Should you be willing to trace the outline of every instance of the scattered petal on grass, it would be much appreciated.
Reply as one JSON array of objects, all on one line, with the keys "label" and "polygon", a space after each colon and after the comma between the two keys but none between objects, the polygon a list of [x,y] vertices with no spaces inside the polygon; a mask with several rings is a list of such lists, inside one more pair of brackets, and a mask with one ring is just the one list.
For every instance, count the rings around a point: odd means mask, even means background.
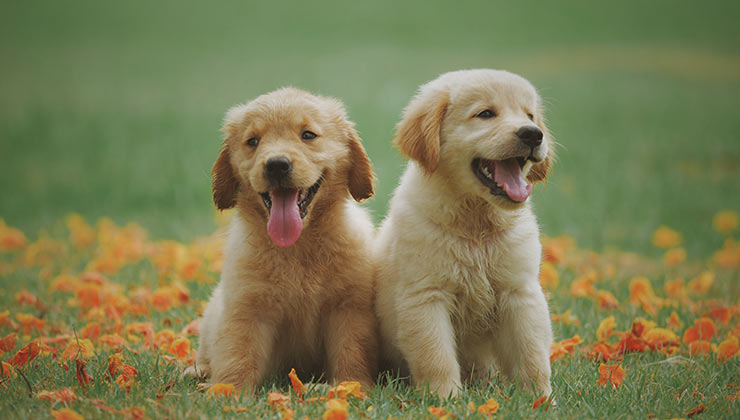
[{"label": "scattered petal on grass", "polygon": [[13,252],[21,250],[25,248],[28,242],[23,232],[17,229],[9,227],[0,219],[0,252]]},{"label": "scattered petal on grass", "polygon": [[39,353],[40,348],[38,341],[34,340],[28,344],[16,353],[8,362],[12,365],[21,368],[34,359]]},{"label": "scattered petal on grass", "polygon": [[542,265],[540,270],[539,279],[542,289],[554,289],[558,286],[559,282],[559,275],[555,267],[551,262],[545,261]]},{"label": "scattered petal on grass", "polygon": [[560,322],[566,325],[572,325],[579,326],[580,322],[576,316],[572,315],[571,310],[568,310],[561,314],[552,314],[551,317],[554,322]]},{"label": "scattered petal on grass", "polygon": [[644,277],[636,277],[631,280],[629,287],[631,303],[641,306],[645,311],[652,315],[654,315],[656,311],[656,298],[650,281]]},{"label": "scattered petal on grass", "polygon": [[346,381],[340,383],[335,387],[331,388],[327,393],[327,398],[335,398],[346,399],[349,395],[357,398],[365,398],[367,397],[365,393],[361,391],[361,386],[359,382],[353,381]]},{"label": "scattered petal on grass", "polygon": [[685,261],[687,256],[686,249],[679,247],[670,249],[664,254],[663,258],[663,262],[669,267],[673,267]]},{"label": "scattered petal on grass", "polygon": [[614,316],[610,316],[602,320],[596,332],[596,336],[599,341],[607,341],[610,336],[612,331],[616,326],[616,322]]},{"label": "scattered petal on grass", "polygon": [[699,404],[699,405],[695,407],[688,412],[687,413],[687,417],[691,417],[695,415],[700,414],[706,411],[707,411],[706,405],[705,407],[704,404]]},{"label": "scattered petal on grass", "polygon": [[273,392],[269,392],[267,396],[267,402],[274,410],[280,407],[285,406],[290,403],[291,400],[289,396],[284,395],[280,393]]},{"label": "scattered petal on grass", "polygon": [[695,321],[694,325],[685,331],[683,337],[683,342],[686,344],[700,340],[708,341],[714,336],[716,329],[715,325],[712,319],[704,317]]},{"label": "scattered petal on grass", "polygon": [[183,328],[180,334],[182,335],[186,335],[199,336],[199,326],[200,318],[198,318],[192,321]]},{"label": "scattered petal on grass", "polygon": [[23,313],[16,313],[16,319],[20,324],[24,334],[27,335],[33,330],[42,330],[45,326],[45,322],[42,320],[32,315]]},{"label": "scattered petal on grass", "polygon": [[230,397],[234,394],[235,390],[235,386],[232,384],[228,384],[219,383],[211,385],[206,391],[206,394],[210,397],[214,398],[219,397]]},{"label": "scattered petal on grass", "polygon": [[571,284],[570,294],[575,297],[591,297],[596,295],[596,290],[593,285],[595,280],[595,278],[591,276],[582,276],[574,280]]},{"label": "scattered petal on grass", "polygon": [[684,281],[681,277],[673,280],[667,281],[664,286],[667,295],[674,298],[680,298],[686,295],[686,291],[684,285]]},{"label": "scattered petal on grass", "polygon": [[478,413],[482,415],[489,416],[494,414],[498,411],[499,407],[499,404],[493,399],[489,399],[486,403],[479,406],[478,409]]},{"label": "scattered petal on grass", "polygon": [[7,352],[13,350],[16,344],[17,340],[17,333],[11,333],[0,339],[0,352]]},{"label": "scattered petal on grass", "polygon": [[90,384],[92,377],[88,373],[86,367],[86,362],[80,359],[75,359],[75,368],[76,366],[75,372],[76,378],[78,382],[83,388]]},{"label": "scattered petal on grass", "polygon": [[322,417],[323,420],[343,420],[347,419],[348,415],[348,407],[349,405],[347,401],[342,399],[329,399],[325,404],[327,408]]},{"label": "scattered petal on grass", "polygon": [[427,409],[428,411],[434,418],[445,419],[452,417],[455,417],[454,414],[449,413],[449,411],[441,407],[433,406],[429,406]]},{"label": "scattered petal on grass", "polygon": [[532,410],[536,410],[540,406],[545,403],[545,411],[549,410],[550,408],[550,404],[548,400],[547,396],[544,395],[536,399],[532,405]]},{"label": "scattered petal on grass", "polygon": [[665,226],[660,226],[653,235],[652,242],[656,247],[663,248],[665,249],[675,247],[681,244],[682,239],[680,233],[673,230]]},{"label": "scattered petal on grass", "polygon": [[115,353],[108,356],[108,364],[107,371],[111,377],[115,377],[121,371],[123,364],[123,355],[120,353]]},{"label": "scattered petal on grass", "polygon": [[551,363],[556,360],[565,355],[572,352],[575,347],[584,342],[577,333],[571,338],[563,340],[559,342],[555,342],[551,347],[550,354],[550,359]]},{"label": "scattered petal on grass", "polygon": [[717,349],[718,359],[723,362],[724,362],[736,356],[740,351],[740,346],[738,338],[733,336],[728,337],[728,338],[721,342]]},{"label": "scattered petal on grass", "polygon": [[114,349],[128,344],[124,338],[117,334],[104,334],[98,339],[98,343],[103,347],[110,349]]},{"label": "scattered petal on grass", "polygon": [[86,359],[92,357],[94,354],[94,348],[92,342],[88,339],[78,339],[80,340],[73,341],[69,344],[62,354],[62,358],[69,360],[77,359],[79,358]]},{"label": "scattered petal on grass", "polygon": [[191,346],[190,340],[185,337],[180,337],[173,341],[169,347],[167,352],[175,356],[178,360],[183,361],[187,359],[190,354]]},{"label": "scattered petal on grass", "polygon": [[725,211],[720,211],[713,217],[712,224],[713,229],[718,232],[724,234],[728,234],[737,229],[739,221],[739,217],[737,213],[733,211],[727,210]]},{"label": "scattered petal on grass", "polygon": [[297,395],[302,398],[303,394],[306,390],[306,388],[299,378],[294,368],[292,368],[289,374],[289,378],[291,383],[292,388]]},{"label": "scattered petal on grass", "polygon": [[652,349],[656,349],[658,350],[666,348],[679,346],[680,342],[679,338],[673,331],[662,328],[652,328],[645,334],[644,338],[648,343]]},{"label": "scattered petal on grass", "polygon": [[715,351],[714,345],[707,341],[701,340],[691,341],[688,345],[689,347],[690,354],[695,355],[705,355]]},{"label": "scattered petal on grass", "polygon": [[50,391],[45,390],[38,393],[37,398],[48,401],[53,405],[56,403],[61,403],[65,404],[76,401],[77,397],[73,391],[66,387],[60,390]]},{"label": "scattered petal on grass", "polygon": [[705,271],[695,278],[689,282],[687,287],[690,292],[697,294],[703,294],[707,293],[712,286],[714,282],[715,278],[715,274],[711,271]]},{"label": "scattered petal on grass", "polygon": [[15,371],[14,367],[10,364],[6,362],[0,362],[0,378],[13,378],[17,376],[17,374]]},{"label": "scattered petal on grass", "polygon": [[618,308],[619,304],[615,296],[610,292],[603,290],[599,290],[596,297],[600,308],[609,310]]},{"label": "scattered petal on grass", "polygon": [[54,420],[84,420],[84,417],[83,417],[75,411],[71,409],[67,408],[63,408],[59,410],[51,410],[51,414]]},{"label": "scattered petal on grass", "polygon": [[621,365],[612,365],[600,364],[598,369],[600,378],[597,382],[598,385],[605,385],[610,383],[615,389],[621,385],[626,374],[625,370],[623,369]]}]

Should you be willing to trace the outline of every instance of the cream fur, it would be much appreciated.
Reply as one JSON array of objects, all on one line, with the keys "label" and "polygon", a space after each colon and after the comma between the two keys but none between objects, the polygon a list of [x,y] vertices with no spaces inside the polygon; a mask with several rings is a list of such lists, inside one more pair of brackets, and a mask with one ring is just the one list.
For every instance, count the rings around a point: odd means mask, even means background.
[{"label": "cream fur", "polygon": [[[221,278],[210,299],[201,320],[200,344],[195,365],[188,374],[210,377],[210,382],[235,384],[252,393],[268,376],[286,374],[293,367],[305,378],[322,375],[329,380],[356,380],[371,387],[376,373],[377,323],[373,310],[372,264],[369,246],[375,229],[367,212],[354,203],[351,196],[362,199],[372,195],[372,173],[368,158],[339,101],[288,88],[273,92],[229,111],[224,126],[227,137],[214,170],[214,199],[220,208],[236,206],[236,212],[229,229]],[[266,227],[268,212],[259,194],[271,188],[264,175],[264,163],[273,156],[289,156],[293,164],[292,181],[296,188],[308,188],[323,174],[325,178],[309,208],[301,235],[294,245],[283,248],[276,246],[269,238]],[[300,136],[306,128],[318,134],[315,140],[303,141]],[[254,137],[261,139],[258,147],[250,147],[245,140]]]},{"label": "cream fur", "polygon": [[[472,159],[479,157],[497,160],[521,154],[523,149],[513,133],[524,124],[537,124],[545,133],[543,144],[533,151],[540,163],[535,165],[529,180],[544,179],[551,163],[552,143],[544,125],[539,97],[529,82],[511,73],[491,70],[473,70],[448,73],[423,86],[407,108],[394,142],[411,158],[391,201],[389,212],[381,227],[374,245],[374,253],[378,259],[376,308],[381,326],[382,356],[387,367],[409,369],[414,385],[428,387],[443,397],[457,394],[465,379],[487,379],[496,366],[511,380],[519,379],[527,388],[532,383],[539,394],[551,394],[549,354],[552,336],[548,306],[538,280],[541,252],[538,227],[529,202],[518,204],[492,194],[476,177],[471,168]],[[498,116],[488,120],[474,118],[480,111],[487,108],[494,109]]]}]

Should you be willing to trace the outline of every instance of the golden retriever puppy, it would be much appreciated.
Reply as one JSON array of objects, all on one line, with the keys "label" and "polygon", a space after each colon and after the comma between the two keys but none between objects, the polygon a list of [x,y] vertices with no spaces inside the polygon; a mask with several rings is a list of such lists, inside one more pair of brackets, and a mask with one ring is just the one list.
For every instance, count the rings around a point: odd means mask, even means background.
[{"label": "golden retriever puppy", "polygon": [[358,136],[339,101],[291,88],[284,88],[259,97],[247,104],[235,106],[227,112],[223,129],[227,135],[212,172],[214,202],[219,209],[237,208],[229,229],[221,278],[209,301],[202,317],[200,342],[195,365],[188,373],[200,376],[210,376],[210,382],[235,384],[252,393],[268,376],[287,373],[292,366],[303,376],[326,374],[329,380],[356,380],[367,386],[372,386],[376,374],[377,323],[373,307],[374,298],[370,244],[375,231],[369,215],[351,199],[364,200],[373,194],[373,177],[371,164]]},{"label": "golden retriever puppy", "polygon": [[374,251],[378,259],[376,308],[380,320],[382,351],[387,366],[409,370],[414,384],[435,391],[442,397],[456,395],[464,379],[486,379],[497,366],[507,377],[535,387],[543,396],[551,394],[549,353],[552,337],[548,305],[538,280],[541,255],[538,227],[528,200],[533,182],[545,179],[552,161],[552,142],[544,123],[541,100],[532,85],[520,76],[505,71],[471,70],[448,73],[422,86],[406,110],[393,141],[410,160],[391,201],[389,212],[378,233]]}]

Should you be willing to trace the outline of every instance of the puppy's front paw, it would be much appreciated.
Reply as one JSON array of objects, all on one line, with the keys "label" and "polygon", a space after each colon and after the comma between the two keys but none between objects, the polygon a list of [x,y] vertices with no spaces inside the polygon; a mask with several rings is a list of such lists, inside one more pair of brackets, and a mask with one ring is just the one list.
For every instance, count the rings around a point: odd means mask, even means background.
[{"label": "puppy's front paw", "polygon": [[193,365],[186,368],[181,375],[181,379],[188,377],[201,381],[204,380],[210,376],[210,369],[207,367]]},{"label": "puppy's front paw", "polygon": [[459,394],[460,390],[460,384],[458,384],[453,381],[444,381],[444,382],[433,384],[430,383],[430,389],[435,392],[441,399],[454,398]]}]

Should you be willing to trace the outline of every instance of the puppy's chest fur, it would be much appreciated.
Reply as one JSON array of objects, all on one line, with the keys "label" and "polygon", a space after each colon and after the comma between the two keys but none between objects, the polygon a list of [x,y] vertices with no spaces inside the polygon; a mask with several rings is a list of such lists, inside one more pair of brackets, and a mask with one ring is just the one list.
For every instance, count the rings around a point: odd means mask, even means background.
[{"label": "puppy's chest fur", "polygon": [[448,263],[453,264],[452,276],[446,279],[446,286],[454,298],[451,315],[453,323],[460,334],[473,333],[481,333],[492,330],[496,323],[497,308],[501,301],[501,296],[508,292],[508,285],[511,274],[510,269],[511,249],[505,238],[488,237],[482,240],[474,240],[459,238],[450,242],[446,249],[449,256]]}]

